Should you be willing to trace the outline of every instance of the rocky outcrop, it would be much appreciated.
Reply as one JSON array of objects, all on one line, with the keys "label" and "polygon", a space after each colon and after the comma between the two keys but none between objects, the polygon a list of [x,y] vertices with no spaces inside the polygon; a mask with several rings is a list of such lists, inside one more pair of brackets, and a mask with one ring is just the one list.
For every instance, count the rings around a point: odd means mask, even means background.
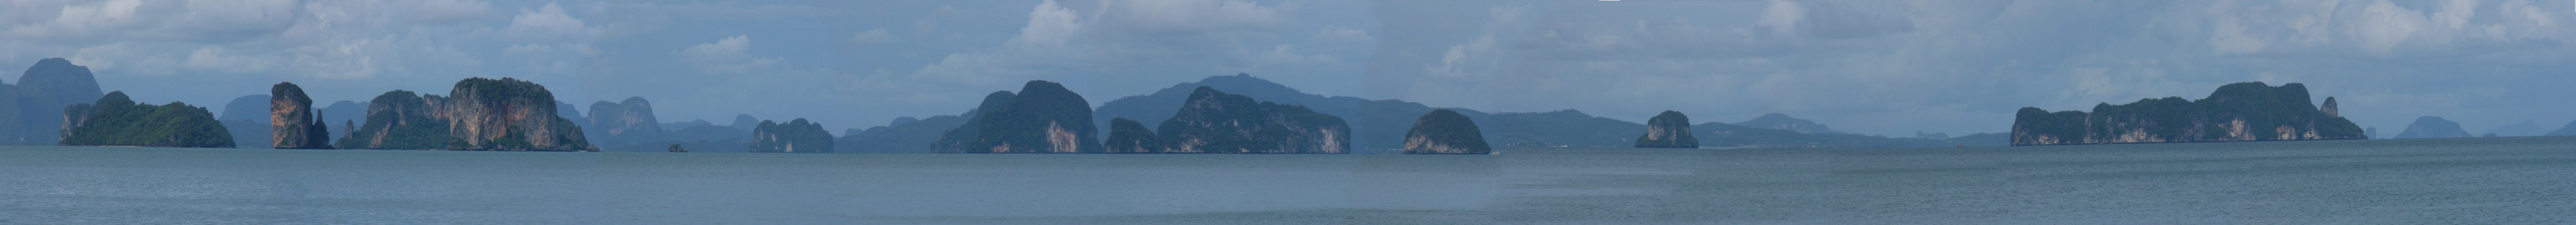
[{"label": "rocky outcrop", "polygon": [[667,148],[667,152],[678,153],[684,153],[689,152],[679,144],[672,144]]},{"label": "rocky outcrop", "polygon": [[132,101],[122,92],[110,92],[93,103],[71,105],[63,109],[65,117],[60,120],[65,122],[64,136],[59,144],[69,146],[140,146],[165,147],[233,148],[234,140],[222,125],[214,119],[214,115],[205,109],[176,102],[165,105],[140,104]]},{"label": "rocky outcrop", "polygon": [[2418,118],[2412,123],[2402,132],[2393,137],[2397,139],[2422,138],[2453,138],[2472,137],[2472,134],[2462,129],[2458,123],[2440,117],[2430,116],[2424,116]]},{"label": "rocky outcrop", "polygon": [[761,121],[754,130],[752,143],[749,147],[749,152],[760,153],[829,153],[834,151],[833,138],[819,123],[812,123],[802,118],[798,118],[786,123],[779,123],[771,121]]},{"label": "rocky outcrop", "polygon": [[2327,97],[2319,107],[2321,112],[2328,117],[2340,117],[2339,112],[2339,105],[2334,97]]},{"label": "rocky outcrop", "polygon": [[1468,117],[1448,109],[1442,109],[1423,115],[1407,134],[1404,153],[1409,154],[1491,154],[1492,150],[1484,138],[1479,127]]},{"label": "rocky outcrop", "polygon": [[446,147],[450,150],[529,151],[599,151],[589,143],[579,127],[569,120],[559,117],[553,94],[540,85],[511,78],[493,79],[476,77],[459,81],[446,98],[426,98],[439,117],[447,122],[451,139]]},{"label": "rocky outcrop", "polygon": [[0,84],[0,144],[31,145],[57,145],[65,129],[65,107],[76,104],[90,103],[102,97],[102,91],[88,67],[71,64],[68,60],[60,58],[49,58],[40,60],[23,72],[16,85]]},{"label": "rocky outcrop", "polygon": [[588,115],[590,132],[585,132],[604,145],[616,145],[616,143],[630,143],[662,139],[666,134],[654,114],[650,102],[640,97],[631,97],[619,102],[598,101],[592,104]]},{"label": "rocky outcrop", "polygon": [[1648,120],[1646,134],[1639,136],[1636,140],[1635,148],[1699,148],[1699,139],[1693,136],[1691,127],[1688,117],[1680,112],[1666,110]]},{"label": "rocky outcrop", "polygon": [[[944,153],[1098,153],[1101,149],[1096,138],[1089,105],[1081,96],[1064,88],[1061,84],[1041,80],[1027,82],[1018,94],[996,93],[996,97],[1008,97],[1002,103],[988,107],[979,107],[978,114],[967,123],[943,136],[934,151]],[[986,103],[992,103],[993,98],[988,97]]]},{"label": "rocky outcrop", "polygon": [[429,104],[428,99],[444,98],[436,95],[421,95],[410,91],[397,90],[384,93],[373,99],[367,109],[366,122],[362,125],[348,126],[354,129],[336,143],[337,147],[353,149],[445,149],[451,138],[449,134],[450,128],[444,120],[438,118]]},{"label": "rocky outcrop", "polygon": [[1754,128],[1784,130],[1809,134],[1839,134],[1840,132],[1834,131],[1825,125],[1808,120],[1791,117],[1781,113],[1769,113],[1747,121],[1736,123],[1734,125],[1749,127]]},{"label": "rocky outcrop", "polygon": [[2293,83],[2275,87],[2259,82],[2245,82],[2222,86],[2208,97],[2198,100],[2188,100],[2178,97],[2147,99],[2125,105],[2097,104],[2091,113],[2080,111],[2050,112],[2033,107],[2018,110],[2013,128],[2013,145],[2040,145],[2187,142],[2303,140],[2365,139],[2364,130],[2346,119],[2329,113],[2309,102],[2310,96],[2303,84]]},{"label": "rocky outcrop", "polygon": [[312,105],[313,102],[297,84],[282,82],[272,86],[269,108],[272,134],[270,141],[272,148],[285,149],[332,149],[329,138],[330,134],[324,119]]},{"label": "rocky outcrop", "polygon": [[1111,132],[1104,144],[1106,153],[1159,153],[1163,151],[1164,146],[1155,133],[1136,121],[1123,118],[1115,118],[1110,120]]},{"label": "rocky outcrop", "polygon": [[1261,102],[1245,96],[1229,94],[1210,88],[1202,87],[1195,90],[1171,119],[1164,121],[1159,128],[1161,141],[1165,142],[1165,153],[1252,153],[1275,154],[1349,154],[1350,128],[1342,118],[1313,111],[1303,106]]}]

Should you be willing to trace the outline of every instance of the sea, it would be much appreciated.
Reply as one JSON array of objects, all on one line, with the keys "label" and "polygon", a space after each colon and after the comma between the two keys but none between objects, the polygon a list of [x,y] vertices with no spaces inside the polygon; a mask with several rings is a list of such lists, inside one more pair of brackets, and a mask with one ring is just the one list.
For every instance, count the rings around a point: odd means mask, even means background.
[{"label": "sea", "polygon": [[2477,138],[2143,144],[1905,149],[1755,149],[1503,148],[1496,155],[1226,155],[614,153],[0,146],[0,224],[2576,224],[2576,137]]}]

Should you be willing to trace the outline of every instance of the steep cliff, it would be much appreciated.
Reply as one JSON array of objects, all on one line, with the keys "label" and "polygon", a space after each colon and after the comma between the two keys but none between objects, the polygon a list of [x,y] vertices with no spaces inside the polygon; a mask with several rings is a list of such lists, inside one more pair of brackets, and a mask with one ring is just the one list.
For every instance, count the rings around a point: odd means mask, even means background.
[{"label": "steep cliff", "polygon": [[1104,144],[1107,153],[1161,153],[1164,149],[1163,143],[1158,139],[1156,134],[1136,121],[1123,118],[1115,118],[1110,121],[1111,127],[1111,132]]},{"label": "steep cliff", "polygon": [[1697,148],[1700,140],[1694,136],[1687,116],[1676,111],[1664,111],[1649,119],[1646,125],[1648,131],[1636,139],[1635,147],[1642,148]]},{"label": "steep cliff", "polygon": [[1350,128],[1342,118],[1315,112],[1303,106],[1261,102],[1245,96],[1229,94],[1206,87],[1200,87],[1193,92],[1171,119],[1164,121],[1157,130],[1169,153],[1285,153],[1308,154],[1340,154],[1349,153]]},{"label": "steep cliff", "polygon": [[833,137],[818,123],[813,123],[802,118],[798,118],[786,123],[779,123],[771,121],[763,121],[756,126],[750,146],[748,151],[758,153],[830,153],[834,151]]},{"label": "steep cliff", "polygon": [[0,107],[15,107],[11,109],[0,109],[0,123],[0,144],[37,145],[56,145],[63,135],[65,114],[64,107],[76,104],[89,103],[102,97],[102,90],[90,70],[84,66],[75,65],[63,58],[49,58],[40,60],[23,72],[16,85],[0,85]]},{"label": "steep cliff", "polygon": [[1825,125],[1808,120],[1791,117],[1781,113],[1769,113],[1750,120],[1733,124],[1734,125],[1756,128],[1783,130],[1811,134],[1839,134],[1840,132],[1834,131]]},{"label": "steep cliff", "polygon": [[312,101],[299,86],[288,82],[282,82],[272,86],[269,108],[272,134],[270,141],[272,147],[280,149],[332,149],[329,137],[330,133],[324,118],[312,106]]},{"label": "steep cliff", "polygon": [[1061,84],[1044,81],[1031,81],[1026,83],[1020,92],[1003,103],[988,110],[979,110],[978,115],[967,123],[943,136],[936,152],[949,153],[1098,153],[1100,149],[1089,105],[1081,96],[1064,88]]},{"label": "steep cliff", "polygon": [[553,95],[541,85],[511,78],[493,79],[476,77],[459,81],[447,97],[427,99],[449,126],[451,139],[446,147],[451,150],[540,151],[598,151],[587,140],[579,127],[569,120],[559,117]]},{"label": "steep cliff", "polygon": [[396,90],[379,95],[369,102],[365,124],[356,126],[353,132],[336,142],[338,147],[353,149],[445,149],[450,139],[449,132],[450,128],[445,121],[435,117],[427,99],[440,97],[435,95],[423,96],[412,91]]},{"label": "steep cliff", "polygon": [[640,97],[631,97],[616,103],[601,101],[591,104],[588,127],[585,134],[594,135],[590,138],[602,145],[616,145],[626,143],[642,142],[662,139],[666,134],[654,114],[650,102]]},{"label": "steep cliff", "polygon": [[1491,148],[1483,137],[1481,130],[1470,118],[1451,110],[1442,109],[1423,115],[1407,134],[1404,153],[1409,154],[1491,154]]},{"label": "steep cliff", "polygon": [[71,105],[62,109],[66,117],[61,119],[65,124],[64,135],[59,144],[70,146],[141,146],[166,147],[232,148],[234,139],[208,110],[178,102],[161,105],[142,104],[134,102],[121,92],[111,92],[92,103]]},{"label": "steep cliff", "polygon": [[2013,128],[2013,145],[2038,145],[2183,142],[2302,140],[2365,139],[2362,129],[2345,118],[2331,115],[2308,101],[2310,97],[2304,84],[2292,83],[2275,87],[2259,82],[2245,82],[2222,86],[2208,97],[2198,100],[2188,100],[2178,97],[2147,99],[2125,105],[2097,104],[2092,112],[2072,111],[2050,112],[2033,107],[2018,110]]},{"label": "steep cliff", "polygon": [[2424,116],[2418,118],[2403,131],[2395,136],[2396,139],[2425,138],[2453,138],[2472,137],[2472,134],[2466,131],[2457,123],[2440,117],[2430,116]]}]

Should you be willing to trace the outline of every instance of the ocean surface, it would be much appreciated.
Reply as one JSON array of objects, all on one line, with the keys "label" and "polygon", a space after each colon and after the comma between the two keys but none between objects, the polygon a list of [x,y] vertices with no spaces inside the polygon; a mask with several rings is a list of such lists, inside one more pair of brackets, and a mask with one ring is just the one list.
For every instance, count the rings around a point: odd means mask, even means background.
[{"label": "ocean surface", "polygon": [[1755,150],[1584,148],[1505,148],[1500,155],[1116,155],[581,153],[0,146],[0,224],[2576,224],[2576,137],[2482,138],[1852,150],[1805,149]]}]

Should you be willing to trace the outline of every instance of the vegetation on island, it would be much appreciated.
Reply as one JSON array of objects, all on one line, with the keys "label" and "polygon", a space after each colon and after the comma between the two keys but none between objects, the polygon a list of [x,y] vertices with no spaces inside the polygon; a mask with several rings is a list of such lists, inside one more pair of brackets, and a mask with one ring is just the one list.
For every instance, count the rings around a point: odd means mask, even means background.
[{"label": "vegetation on island", "polygon": [[106,94],[93,103],[71,105],[63,109],[67,128],[59,144],[69,146],[140,146],[163,147],[234,148],[234,139],[212,113],[204,108],[177,102],[161,105],[136,103],[120,91]]}]

